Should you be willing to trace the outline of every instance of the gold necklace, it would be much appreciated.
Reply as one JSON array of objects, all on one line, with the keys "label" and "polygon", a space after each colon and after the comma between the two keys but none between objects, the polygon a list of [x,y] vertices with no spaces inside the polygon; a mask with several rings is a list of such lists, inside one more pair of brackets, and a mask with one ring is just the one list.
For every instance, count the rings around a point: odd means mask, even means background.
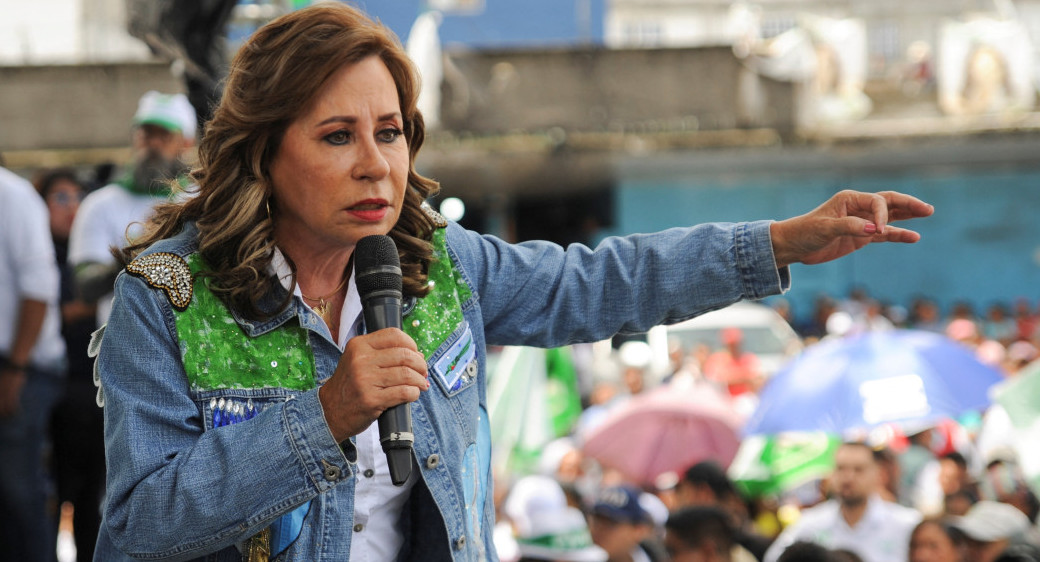
[{"label": "gold necklace", "polygon": [[302,293],[302,287],[301,290],[301,294],[304,300],[317,301],[318,304],[312,306],[313,310],[328,324],[331,322],[328,316],[332,303],[327,300],[338,294],[343,288],[349,279],[349,275],[345,275],[340,285],[329,294],[323,297],[310,297]]}]

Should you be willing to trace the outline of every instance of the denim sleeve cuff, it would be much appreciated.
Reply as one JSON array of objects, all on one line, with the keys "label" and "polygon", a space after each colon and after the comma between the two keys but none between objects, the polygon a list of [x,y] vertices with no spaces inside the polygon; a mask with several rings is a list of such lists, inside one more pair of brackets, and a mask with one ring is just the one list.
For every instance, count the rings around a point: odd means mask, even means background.
[{"label": "denim sleeve cuff", "polygon": [[734,244],[736,251],[737,266],[742,279],[745,297],[749,299],[759,299],[769,296],[783,293],[790,289],[790,267],[777,268],[770,235],[770,225],[773,221],[763,220],[741,224],[736,230],[734,236]]},{"label": "denim sleeve cuff", "polygon": [[327,424],[318,396],[318,389],[305,392],[286,402],[283,413],[290,440],[301,464],[311,479],[319,493],[329,490],[339,482],[351,476],[355,472],[354,467],[357,457],[356,447],[349,439],[342,444],[336,442]]}]

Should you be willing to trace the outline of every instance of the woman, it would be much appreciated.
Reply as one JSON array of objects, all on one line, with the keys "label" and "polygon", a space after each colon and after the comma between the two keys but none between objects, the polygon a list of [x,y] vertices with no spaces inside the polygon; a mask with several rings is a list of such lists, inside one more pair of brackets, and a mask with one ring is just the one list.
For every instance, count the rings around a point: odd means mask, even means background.
[{"label": "woman", "polygon": [[967,560],[968,539],[965,534],[955,527],[940,519],[931,518],[923,520],[911,533],[909,562],[963,562]]},{"label": "woman", "polygon": [[[539,243],[513,245],[461,229],[422,205],[439,188],[413,169],[425,132],[416,104],[418,78],[400,46],[387,30],[344,4],[324,3],[280,17],[255,33],[234,59],[220,104],[200,144],[196,197],[158,210],[148,237],[124,251],[128,275],[120,275],[112,317],[96,349],[106,420],[108,491],[97,560],[137,557],[221,560],[277,558],[287,560],[494,560],[489,431],[485,397],[484,344],[513,344],[552,347],[681,320],[740,299],[778,293],[787,286],[787,263],[827,261],[874,241],[916,242],[918,234],[886,225],[888,221],[932,214],[931,206],[905,195],[843,192],[812,213],[786,221],[697,227],[607,241],[596,250]],[[403,328],[364,333],[351,260],[355,243],[366,235],[390,233],[400,253],[406,298]],[[402,487],[392,486],[373,422],[384,409],[408,402],[413,416],[415,469]]]}]

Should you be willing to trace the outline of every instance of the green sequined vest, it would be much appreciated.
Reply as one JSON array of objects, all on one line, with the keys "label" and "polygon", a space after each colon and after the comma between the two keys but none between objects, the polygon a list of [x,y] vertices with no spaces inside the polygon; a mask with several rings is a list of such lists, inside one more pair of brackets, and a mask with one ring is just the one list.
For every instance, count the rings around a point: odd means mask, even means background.
[{"label": "green sequined vest", "polygon": [[[306,331],[298,322],[290,321],[276,329],[255,337],[250,337],[243,331],[222,301],[208,288],[208,278],[197,275],[205,266],[198,254],[192,254],[186,259],[192,275],[193,292],[190,304],[174,314],[184,367],[191,386],[196,392],[222,389],[281,388],[304,391],[315,387],[315,366]],[[434,261],[430,264],[429,277],[431,291],[426,297],[416,300],[415,306],[404,316],[402,329],[414,340],[429,361],[432,355],[463,321],[462,304],[468,300],[472,293],[451,261],[446,250],[445,229],[439,228],[434,233]]]}]

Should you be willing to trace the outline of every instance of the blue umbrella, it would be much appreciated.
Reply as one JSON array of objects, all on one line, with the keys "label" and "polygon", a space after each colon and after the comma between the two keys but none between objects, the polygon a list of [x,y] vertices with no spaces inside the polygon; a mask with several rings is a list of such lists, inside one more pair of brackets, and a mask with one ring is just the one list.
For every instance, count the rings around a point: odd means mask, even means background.
[{"label": "blue umbrella", "polygon": [[941,418],[955,418],[967,411],[983,409],[990,404],[989,388],[1004,379],[999,371],[979,361],[969,348],[939,334],[908,330],[869,333],[818,343],[780,369],[761,391],[759,405],[745,425],[744,434],[773,434],[786,431],[822,431],[839,434],[865,430],[885,424],[892,424],[908,428],[922,428]]}]

